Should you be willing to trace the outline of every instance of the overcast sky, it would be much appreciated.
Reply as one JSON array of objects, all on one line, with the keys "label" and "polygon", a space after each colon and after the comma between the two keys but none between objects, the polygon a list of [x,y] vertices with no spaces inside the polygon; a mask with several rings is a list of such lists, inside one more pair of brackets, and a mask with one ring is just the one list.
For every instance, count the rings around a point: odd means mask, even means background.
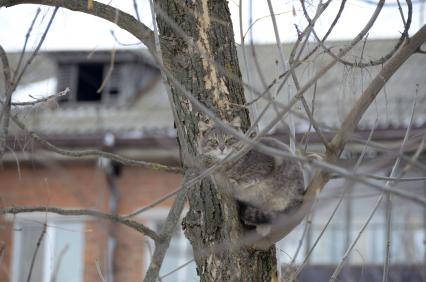
[{"label": "overcast sky", "polygon": [[[72,12],[65,9],[59,9],[51,29],[43,46],[43,50],[86,49],[103,49],[115,46],[120,47],[111,36],[110,32],[112,29],[122,43],[136,43],[137,41],[133,36],[109,23],[101,19],[81,13]],[[25,39],[25,35],[37,9],[37,5],[21,5],[14,7],[0,9],[0,42],[7,51],[16,51],[21,49]],[[358,33],[370,17],[376,6],[360,0],[348,0],[341,20],[329,38],[334,39],[351,39]],[[273,3],[280,31],[281,40],[286,42],[295,40],[295,31],[294,24],[304,26],[303,15],[300,10],[299,1],[289,0],[275,0]],[[374,28],[370,31],[369,38],[395,38],[399,36],[403,29],[401,18],[397,7],[392,5],[384,8]],[[253,0],[253,18],[256,22],[253,29],[253,37],[256,42],[261,43],[275,42],[273,30],[266,0]],[[52,8],[42,7],[42,11],[35,26],[29,46],[33,48],[43,32],[53,10]],[[425,22],[425,9],[420,0],[414,0],[411,35]],[[321,18],[316,27],[319,33],[329,26],[337,12],[341,1],[335,0]],[[230,0],[229,5],[231,10],[236,37],[236,41],[240,42],[239,35],[238,0]],[[146,24],[152,26],[149,3],[139,0],[139,13]],[[108,2],[131,14],[135,14],[132,0],[100,1]],[[243,1],[244,21],[243,20],[244,29],[247,30],[249,9],[248,1]],[[388,0],[387,3],[396,3],[396,0]],[[406,15],[407,7],[403,6]],[[376,2],[376,0],[366,0]]]}]

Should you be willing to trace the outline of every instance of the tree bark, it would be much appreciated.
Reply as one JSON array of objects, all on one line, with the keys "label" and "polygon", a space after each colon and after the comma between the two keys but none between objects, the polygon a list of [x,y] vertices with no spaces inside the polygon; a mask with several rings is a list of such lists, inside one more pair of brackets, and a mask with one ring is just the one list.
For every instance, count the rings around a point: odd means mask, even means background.
[{"label": "tree bark", "polygon": [[[159,28],[161,49],[165,66],[186,89],[224,121],[230,121],[237,116],[241,117],[243,131],[247,130],[250,123],[248,111],[239,105],[245,104],[244,91],[241,84],[227,78],[226,72],[241,78],[229,9],[225,0],[211,1],[206,0],[194,1],[157,0],[157,20]],[[226,195],[220,194],[209,178],[191,188],[188,194],[190,209],[183,222],[185,233],[192,245],[198,273],[201,281],[276,281],[277,266],[274,245],[267,251],[256,251],[245,247],[233,248],[240,240],[245,231],[239,220],[235,201]],[[180,135],[185,139],[178,142],[185,142],[186,146],[181,146],[181,155],[188,155],[193,159],[197,159],[198,120],[205,120],[206,116],[194,106],[171,84],[174,103],[182,130]],[[194,164],[184,163],[184,169]],[[187,38],[180,36],[183,31]]]}]

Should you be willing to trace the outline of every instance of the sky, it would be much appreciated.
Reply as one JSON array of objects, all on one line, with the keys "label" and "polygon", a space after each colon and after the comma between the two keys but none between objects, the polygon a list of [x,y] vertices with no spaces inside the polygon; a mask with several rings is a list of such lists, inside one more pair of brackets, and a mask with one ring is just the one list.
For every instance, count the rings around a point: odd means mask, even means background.
[{"label": "sky", "polygon": [[[43,45],[42,50],[71,50],[80,49],[89,50],[117,48],[125,48],[121,44],[117,43],[111,35],[112,30],[120,42],[129,44],[138,43],[137,39],[125,31],[104,20],[85,14],[64,9],[59,9],[50,31]],[[22,47],[25,40],[25,36],[37,10],[38,5],[21,5],[9,8],[0,8],[0,44],[8,51],[19,51]],[[376,2],[376,0],[348,0],[340,21],[329,38],[333,40],[345,40],[353,38],[362,28],[369,19],[375,8],[375,4],[367,4],[366,1]],[[273,6],[280,32],[281,41],[290,42],[296,40],[296,31],[294,24],[302,27],[306,25],[298,0],[272,0]],[[253,0],[253,19],[254,23],[252,31],[253,40],[257,43],[271,43],[276,41],[266,0]],[[399,36],[403,29],[402,21],[397,6],[391,5],[384,8],[375,25],[369,34],[369,38],[395,38]],[[42,10],[33,29],[28,47],[35,48],[54,9],[42,6]],[[422,0],[414,0],[411,34],[418,30],[421,25],[425,24],[426,15],[425,11],[426,1]],[[340,5],[341,0],[334,0],[316,25],[316,29],[319,34],[323,34],[336,14]],[[241,41],[240,36],[238,0],[230,0],[229,4],[237,43]],[[146,0],[138,0],[138,10],[141,18],[144,23],[152,28],[152,23],[149,4]],[[110,3],[124,11],[134,15],[133,0],[110,0],[99,2]],[[243,0],[243,31],[247,31],[249,20],[249,0]],[[387,0],[386,3],[396,4],[396,0]],[[310,8],[311,17],[316,12]],[[127,48],[136,48],[142,45],[135,45]],[[402,5],[406,15],[407,7]],[[306,1],[316,3],[319,1]]]}]

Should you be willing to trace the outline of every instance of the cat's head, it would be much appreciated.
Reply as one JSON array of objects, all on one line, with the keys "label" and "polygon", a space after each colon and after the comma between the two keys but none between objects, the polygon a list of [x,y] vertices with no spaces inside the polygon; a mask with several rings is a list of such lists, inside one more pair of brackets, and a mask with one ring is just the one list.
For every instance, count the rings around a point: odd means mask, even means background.
[{"label": "cat's head", "polygon": [[[220,125],[216,125],[215,123],[210,121],[208,122],[200,121],[198,125],[200,134],[199,133],[198,145],[202,158],[203,156],[204,161],[210,164],[223,159],[234,149],[238,149],[240,144],[239,140],[232,135],[227,133]],[[239,117],[235,117],[233,121],[228,124],[233,127],[237,130],[241,131],[241,122]]]}]

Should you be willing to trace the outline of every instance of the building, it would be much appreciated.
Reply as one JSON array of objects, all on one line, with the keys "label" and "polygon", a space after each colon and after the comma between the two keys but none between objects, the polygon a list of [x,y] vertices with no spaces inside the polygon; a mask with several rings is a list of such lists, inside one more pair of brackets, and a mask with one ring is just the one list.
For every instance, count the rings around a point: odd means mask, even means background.
[{"label": "building", "polygon": [[[68,95],[33,107],[17,106],[21,112],[20,117],[28,128],[59,147],[70,149],[97,148],[114,152],[127,157],[178,166],[179,158],[172,115],[159,71],[145,50],[46,52],[37,58],[14,97],[18,101],[30,93],[33,98],[70,88]],[[0,261],[0,281],[26,281],[38,238],[43,237],[32,272],[32,281],[48,281],[55,277],[57,281],[95,281],[102,275],[111,281],[135,281],[141,279],[149,261],[152,243],[140,234],[124,226],[90,217],[73,217],[42,213],[30,213],[4,217],[0,226],[0,244],[4,246]],[[2,206],[34,206],[43,205],[74,209],[83,208],[128,215],[176,188],[182,180],[180,175],[141,168],[118,165],[96,157],[74,158],[53,153],[30,138],[27,133],[14,126],[8,144],[11,151],[4,156],[0,174],[0,196]],[[389,82],[375,104],[367,111],[351,143],[343,154],[342,165],[351,167],[364,148],[361,138],[365,140],[374,126],[373,141],[387,148],[398,146],[409,124],[414,97],[417,97],[411,139],[406,148],[408,153],[415,151],[426,129],[425,57],[416,56],[407,61]],[[348,246],[355,237],[377,200],[379,193],[369,188],[355,183],[309,259],[300,279],[307,282],[312,275],[323,275],[326,281]],[[391,274],[396,281],[402,281],[407,272],[413,282],[426,273],[420,268],[425,262],[426,213],[424,208],[395,197],[393,202],[392,255]],[[314,118],[326,129],[325,136],[330,138],[363,88],[380,68],[358,69],[339,66],[334,68],[321,79],[315,87],[317,93],[307,92],[307,101],[315,100]],[[288,263],[297,251],[296,264],[301,263],[318,236],[342,194],[342,187],[350,185],[341,178],[330,181],[322,195],[309,226],[304,233],[304,223],[278,245],[278,253],[282,263]],[[358,280],[370,281],[381,275],[385,246],[385,209],[382,203],[349,259],[349,267],[342,273]],[[261,72],[269,83],[283,72],[277,63],[278,51],[274,45],[261,45],[255,47],[255,56],[248,54],[247,70],[243,66],[243,76],[254,88],[247,91],[247,100],[251,101],[253,93],[265,89],[253,59],[259,59]],[[181,232],[177,230],[160,274],[164,275],[181,265],[190,262],[188,266],[164,278],[164,281],[197,281],[190,246]],[[388,176],[394,157],[384,151],[368,149],[365,161],[365,172]],[[355,50],[346,58],[378,58],[386,50],[391,50],[394,42],[390,40],[369,41],[364,51]],[[135,218],[155,229],[161,228],[171,201],[167,201]],[[329,56],[318,51],[313,61],[307,62],[297,71],[302,83],[329,61]],[[298,105],[294,117],[297,139],[301,140],[310,127],[302,107]],[[402,182],[397,186],[424,195],[425,181]],[[322,148],[318,136],[311,130],[308,149],[320,155]],[[288,140],[288,125],[280,124],[270,133],[277,138]],[[272,108],[263,117],[259,126],[263,126],[275,116]],[[412,169],[406,177],[426,176],[424,171]],[[256,107],[258,113],[266,103],[261,98]],[[277,99],[283,102],[288,98],[281,93]],[[275,84],[269,90],[274,95],[278,88]],[[303,238],[301,248],[297,252],[302,232]],[[424,163],[426,158],[422,154],[418,160]],[[342,46],[345,42],[335,42],[334,46]],[[293,86],[285,90],[294,93]],[[289,52],[289,46],[285,46],[285,53]],[[245,65],[240,57],[240,65]]]}]

